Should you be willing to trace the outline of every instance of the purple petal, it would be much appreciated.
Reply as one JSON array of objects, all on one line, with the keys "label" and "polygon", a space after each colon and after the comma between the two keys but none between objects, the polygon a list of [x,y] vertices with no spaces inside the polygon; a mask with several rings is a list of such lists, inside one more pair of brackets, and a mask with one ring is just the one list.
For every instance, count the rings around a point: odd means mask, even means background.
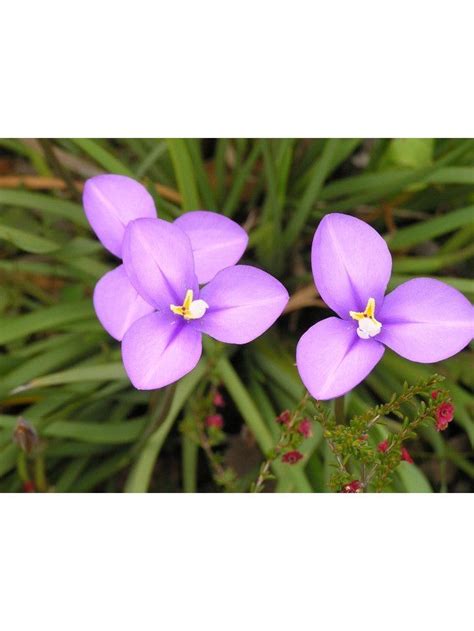
[{"label": "purple petal", "polygon": [[122,245],[125,228],[130,221],[143,217],[156,217],[156,211],[153,199],[146,189],[138,182],[128,177],[120,175],[100,175],[86,180],[83,193],[83,203],[86,216],[92,228],[103,245],[111,252],[121,258],[122,254]]},{"label": "purple petal", "polygon": [[194,321],[194,326],[217,340],[229,343],[241,344],[249,342],[259,336],[271,326],[282,312],[289,299],[288,293],[282,284],[268,273],[254,267],[242,265],[227,268],[218,273],[212,281],[201,290],[200,296],[210,307],[202,319]]},{"label": "purple petal", "polygon": [[94,307],[98,318],[105,330],[115,339],[120,340],[131,325],[138,319],[154,311],[154,307],[144,301],[131,284],[123,266],[121,265],[111,271],[106,273],[98,282],[95,287],[93,298]]},{"label": "purple petal", "polygon": [[440,361],[454,355],[465,347],[474,337],[474,309],[468,300],[457,290],[437,280],[426,278],[417,278],[404,283],[386,296],[383,307],[376,317],[382,322],[382,331],[376,338],[402,356],[415,362],[428,363]]},{"label": "purple petal", "polygon": [[298,371],[304,384],[313,397],[320,400],[326,400],[343,395],[359,384],[370,372],[381,358],[384,352],[384,346],[373,339],[363,340],[357,337],[355,323],[332,317],[315,324],[302,336],[297,346],[296,354]]},{"label": "purple petal", "polygon": [[248,243],[248,236],[244,229],[232,220],[217,213],[205,211],[191,211],[177,218],[174,223],[184,230],[190,239],[194,255],[196,275],[200,284],[207,283],[221,270],[235,264],[241,257]]},{"label": "purple petal", "polygon": [[364,311],[369,298],[375,298],[376,309],[381,307],[386,287],[390,277],[392,262],[390,253],[384,240],[372,227],[357,218],[337,213],[333,213],[325,216],[317,228],[312,245],[312,269],[316,286],[321,296],[328,306],[336,312],[341,318],[348,319],[350,310],[357,311]]},{"label": "purple petal", "polygon": [[145,390],[160,388],[176,381],[189,372],[196,366],[201,356],[202,350],[201,334],[181,318],[166,315],[155,312],[142,318],[134,323],[124,336],[122,344],[122,356],[126,372],[135,388]]},{"label": "purple petal", "polygon": [[193,290],[195,299],[198,298],[198,285],[194,270],[193,256],[190,242],[187,236],[178,226],[159,219],[139,219],[130,223],[126,230],[123,245],[123,256],[125,268],[132,284],[144,300],[167,313],[171,304],[182,305],[187,290]]}]

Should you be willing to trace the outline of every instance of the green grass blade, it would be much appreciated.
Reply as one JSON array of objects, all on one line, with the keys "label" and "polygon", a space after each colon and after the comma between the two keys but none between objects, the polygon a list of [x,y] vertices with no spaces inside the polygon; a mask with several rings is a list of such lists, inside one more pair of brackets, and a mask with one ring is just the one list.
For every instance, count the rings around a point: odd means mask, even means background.
[{"label": "green grass blade", "polygon": [[49,330],[89,318],[92,318],[93,312],[91,301],[87,300],[82,302],[63,304],[41,309],[23,316],[0,318],[0,344],[5,344],[34,333],[46,330]]},{"label": "green grass blade", "polygon": [[109,364],[86,366],[71,369],[55,373],[34,379],[20,388],[23,390],[47,387],[80,382],[114,381],[127,380],[127,377],[123,367],[122,363],[112,363]]},{"label": "green grass blade", "polygon": [[121,161],[113,154],[99,144],[99,143],[92,139],[80,138],[82,139],[74,139],[74,143],[86,154],[101,166],[106,171],[110,173],[124,175],[133,177],[132,171]]},{"label": "green grass blade", "polygon": [[469,206],[448,213],[441,216],[400,229],[392,235],[387,236],[387,241],[391,249],[400,249],[409,248],[433,238],[449,233],[461,227],[471,225],[474,221],[474,206]]},{"label": "green grass blade", "polygon": [[311,169],[309,182],[300,202],[290,220],[284,234],[284,243],[287,248],[293,244],[309,219],[313,206],[318,199],[324,182],[329,174],[331,169],[334,165],[334,157],[340,141],[337,139],[330,139],[326,141],[321,157],[315,163]]},{"label": "green grass blade", "polygon": [[51,240],[23,230],[9,226],[0,224],[0,239],[6,240],[22,250],[30,253],[39,254],[44,254],[53,252],[61,247],[59,244]]},{"label": "green grass blade", "polygon": [[247,182],[249,179],[256,162],[262,150],[262,143],[255,141],[250,152],[242,166],[237,172],[233,174],[232,185],[224,205],[223,212],[226,215],[230,217],[234,215],[240,202],[241,195]]},{"label": "green grass blade", "polygon": [[79,226],[88,227],[88,223],[81,206],[68,200],[64,200],[44,194],[33,192],[17,190],[0,189],[0,203],[8,206],[19,207],[43,213],[46,216],[50,215],[69,220]]},{"label": "green grass blade", "polygon": [[199,449],[197,444],[187,436],[183,434],[182,439],[182,463],[183,485],[183,491],[186,493],[192,493],[196,492],[197,486],[197,475],[198,453]]},{"label": "green grass blade", "polygon": [[176,139],[167,139],[168,148],[172,161],[179,191],[182,197],[182,206],[183,210],[198,210],[201,206],[197,187],[193,165],[185,139]]},{"label": "green grass blade", "polygon": [[201,151],[200,141],[197,139],[188,139],[186,144],[194,167],[194,171],[200,195],[206,210],[217,211],[218,207],[215,196],[206,171]]},{"label": "green grass blade", "polygon": [[411,493],[431,493],[433,490],[426,477],[420,469],[416,465],[405,462],[401,462],[396,470],[396,475],[399,479],[405,491]]},{"label": "green grass blade", "polygon": [[157,459],[163,444],[171,429],[178,415],[193,391],[206,372],[206,366],[205,362],[201,360],[197,367],[178,383],[169,413],[161,425],[151,436],[148,440],[132,468],[127,480],[124,491],[128,492],[146,492],[149,486],[153,468]]},{"label": "green grass blade", "polygon": [[457,263],[468,260],[474,256],[474,243],[469,246],[456,252],[440,254],[430,257],[400,257],[394,260],[393,269],[394,273],[407,273],[420,274],[431,273],[451,266]]}]

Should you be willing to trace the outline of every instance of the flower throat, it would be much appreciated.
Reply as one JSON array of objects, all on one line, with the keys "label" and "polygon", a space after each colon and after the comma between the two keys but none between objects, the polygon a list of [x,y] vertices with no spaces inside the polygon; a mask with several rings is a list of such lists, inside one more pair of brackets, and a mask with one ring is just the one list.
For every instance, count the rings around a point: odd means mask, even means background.
[{"label": "flower throat", "polygon": [[358,322],[357,334],[362,339],[369,339],[379,334],[383,325],[379,321],[375,319],[375,298],[369,298],[364,312],[360,312],[350,311],[349,313],[350,317]]},{"label": "flower throat", "polygon": [[193,300],[193,290],[189,289],[186,293],[182,306],[170,305],[170,310],[174,313],[181,316],[186,320],[199,319],[204,315],[209,306],[205,301],[200,299],[196,300]]}]

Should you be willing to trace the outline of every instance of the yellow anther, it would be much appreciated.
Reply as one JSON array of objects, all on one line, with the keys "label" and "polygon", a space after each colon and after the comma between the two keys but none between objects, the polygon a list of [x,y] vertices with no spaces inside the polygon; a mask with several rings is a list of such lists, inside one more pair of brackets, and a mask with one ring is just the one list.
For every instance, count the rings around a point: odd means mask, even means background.
[{"label": "yellow anther", "polygon": [[383,325],[375,319],[375,300],[371,297],[368,301],[365,311],[361,312],[350,311],[349,313],[352,319],[359,321],[357,332],[358,336],[362,339],[369,339],[379,334]]},{"label": "yellow anther", "polygon": [[376,324],[381,326],[381,323],[375,319],[375,298],[369,298],[366,308],[364,312],[360,312],[350,311],[349,314],[352,319],[359,321],[364,318],[368,318],[374,321]]},{"label": "yellow anther", "polygon": [[375,311],[375,299],[371,298],[369,298],[366,308],[365,312],[367,316],[368,317],[374,319]]},{"label": "yellow anther", "polygon": [[181,316],[186,320],[197,319],[201,318],[205,313],[209,305],[203,300],[193,300],[193,290],[187,290],[182,306],[170,305],[170,310],[174,313]]}]

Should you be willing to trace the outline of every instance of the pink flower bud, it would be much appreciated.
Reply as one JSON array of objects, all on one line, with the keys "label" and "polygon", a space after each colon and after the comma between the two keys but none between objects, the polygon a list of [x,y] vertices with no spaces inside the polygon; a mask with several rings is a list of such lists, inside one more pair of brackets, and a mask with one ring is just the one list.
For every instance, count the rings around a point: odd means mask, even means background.
[{"label": "pink flower bud", "polygon": [[295,464],[303,458],[303,455],[298,451],[292,451],[285,453],[282,457],[282,462],[285,463],[292,465]]},{"label": "pink flower bud", "polygon": [[225,407],[225,401],[222,395],[219,391],[216,391],[213,397],[213,405],[217,407],[221,407],[221,408]]},{"label": "pink flower bud", "polygon": [[304,438],[310,438],[312,435],[312,429],[311,422],[309,419],[305,418],[299,423],[298,428],[298,432],[304,436]]},{"label": "pink flower bud", "polygon": [[216,415],[211,415],[206,418],[206,426],[209,428],[213,427],[218,429],[222,429],[224,424],[224,421],[222,415],[218,414],[214,414]]},{"label": "pink flower bud", "polygon": [[401,460],[404,461],[409,462],[407,463],[413,464],[414,462],[408,451],[405,447],[402,447],[401,450]]},{"label": "pink flower bud", "polygon": [[285,410],[276,418],[276,422],[281,424],[283,425],[287,425],[290,423],[291,419],[291,415],[289,411]]},{"label": "pink flower bud", "polygon": [[344,493],[357,493],[361,492],[362,486],[361,482],[358,480],[353,480],[353,481],[343,486],[341,492]]},{"label": "pink flower bud", "polygon": [[388,450],[389,442],[388,444],[388,439],[385,439],[378,444],[377,449],[379,452],[384,453]]}]

